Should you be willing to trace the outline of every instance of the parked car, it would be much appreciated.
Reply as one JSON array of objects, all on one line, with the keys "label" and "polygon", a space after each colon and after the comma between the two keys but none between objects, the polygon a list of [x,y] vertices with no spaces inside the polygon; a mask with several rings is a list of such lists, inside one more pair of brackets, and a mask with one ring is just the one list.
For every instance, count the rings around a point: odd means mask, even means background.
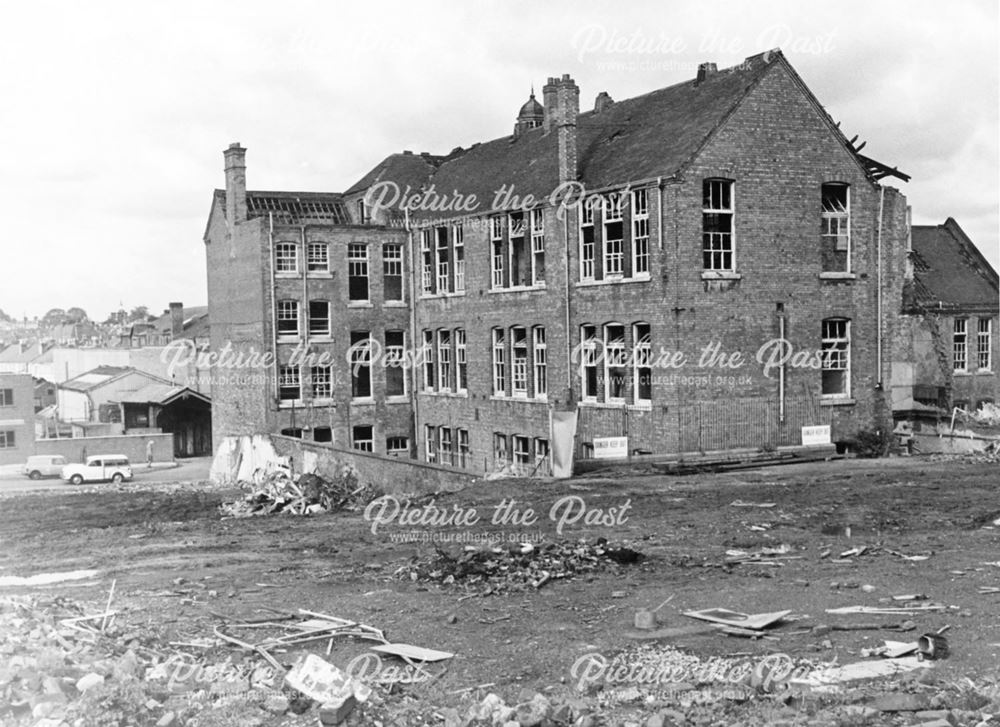
[{"label": "parked car", "polygon": [[69,464],[64,467],[61,472],[62,479],[77,485],[86,482],[111,481],[117,483],[132,479],[133,475],[130,463],[126,456],[118,454],[108,454],[106,455],[95,455],[88,457],[85,464]]},{"label": "parked car", "polygon": [[43,477],[60,477],[63,467],[67,465],[67,461],[65,457],[61,455],[36,455],[29,456],[23,470],[25,475],[33,480],[37,480]]}]

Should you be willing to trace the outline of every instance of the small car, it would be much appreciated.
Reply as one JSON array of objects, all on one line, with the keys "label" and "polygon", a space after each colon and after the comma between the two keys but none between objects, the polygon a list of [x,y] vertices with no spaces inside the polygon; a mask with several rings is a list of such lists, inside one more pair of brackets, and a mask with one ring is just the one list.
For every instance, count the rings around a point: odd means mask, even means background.
[{"label": "small car", "polygon": [[86,482],[112,481],[117,484],[133,478],[132,468],[126,455],[116,454],[88,456],[85,464],[69,464],[63,467],[61,474],[62,479],[76,485]]},{"label": "small car", "polygon": [[36,455],[29,456],[23,470],[24,474],[28,476],[31,480],[37,480],[43,477],[59,477],[64,466],[68,465],[65,457],[61,455]]}]

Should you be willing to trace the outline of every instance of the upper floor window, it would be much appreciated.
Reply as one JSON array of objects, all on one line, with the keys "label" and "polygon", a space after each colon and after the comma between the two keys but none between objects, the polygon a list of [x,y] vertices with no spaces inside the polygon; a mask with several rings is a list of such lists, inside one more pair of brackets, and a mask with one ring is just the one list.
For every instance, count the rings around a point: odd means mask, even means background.
[{"label": "upper floor window", "polygon": [[454,253],[454,288],[455,292],[464,292],[466,287],[465,280],[464,228],[460,223],[452,226],[453,245]]},{"label": "upper floor window", "polygon": [[308,272],[329,272],[329,245],[326,243],[316,242],[308,243],[307,254],[307,268]]},{"label": "upper floor window", "polygon": [[508,287],[525,287],[530,284],[531,276],[531,264],[527,250],[525,216],[523,212],[515,212],[508,215],[509,246],[509,266]]},{"label": "upper floor window", "polygon": [[314,399],[326,399],[332,397],[332,371],[331,366],[327,365],[321,366],[313,366],[310,371],[313,395]]},{"label": "upper floor window", "polygon": [[504,396],[506,393],[506,351],[504,331],[502,328],[496,328],[492,330],[493,340],[492,350],[493,356],[493,394],[496,396]]},{"label": "upper floor window", "polygon": [[433,391],[435,384],[434,343],[434,331],[430,330],[425,330],[423,343],[421,353],[421,357],[423,361],[423,389],[426,391]]},{"label": "upper floor window", "polygon": [[616,192],[605,195],[603,209],[604,216],[603,229],[604,249],[603,270],[605,277],[621,277],[624,273],[624,232],[623,211],[624,193]]},{"label": "upper floor window", "polygon": [[528,342],[526,329],[522,327],[515,327],[511,329],[512,347],[512,395],[523,397],[527,396],[528,384]]},{"label": "upper floor window", "polygon": [[584,282],[596,279],[595,260],[595,244],[594,205],[586,199],[581,205],[580,234],[580,277]]},{"label": "upper floor window", "polygon": [[530,210],[531,247],[532,253],[532,274],[531,281],[532,285],[542,285],[545,281],[545,247],[544,214],[541,208]]},{"label": "upper floor window", "polygon": [[979,371],[990,371],[992,367],[991,347],[992,337],[991,325],[992,321],[988,318],[978,318],[977,341],[977,362]]},{"label": "upper floor window", "polygon": [[431,237],[432,233],[432,229],[423,229],[420,231],[421,241],[421,258],[422,262],[421,271],[421,290],[424,295],[430,295],[434,293],[434,254]]},{"label": "upper floor window", "polygon": [[385,243],[382,248],[383,258],[383,280],[384,300],[389,301],[404,301],[403,277],[403,250],[402,245],[394,243]]},{"label": "upper floor window", "polygon": [[16,448],[15,434],[15,430],[0,430],[0,449],[11,448]]},{"label": "upper floor window", "polygon": [[278,336],[287,338],[299,336],[299,302],[295,300],[279,300],[277,304],[277,330]]},{"label": "upper floor window", "polygon": [[351,378],[352,386],[352,398],[368,398],[372,397],[371,376],[371,344],[369,331],[352,331],[350,335],[351,344],[350,349]]},{"label": "upper floor window", "polygon": [[532,329],[533,333],[533,359],[534,389],[536,398],[543,398],[547,396],[547,355],[546,332],[544,327],[537,326]]},{"label": "upper floor window", "polygon": [[435,229],[436,237],[437,283],[436,292],[440,294],[451,292],[451,277],[448,232],[448,227],[440,227]]},{"label": "upper floor window", "polygon": [[632,240],[633,274],[637,276],[649,275],[649,214],[647,189],[641,188],[632,191]]},{"label": "upper floor window", "polygon": [[275,273],[298,273],[298,247],[297,243],[282,242],[278,242],[275,248]]},{"label": "upper floor window", "polygon": [[456,391],[460,393],[467,391],[468,382],[467,361],[466,333],[465,329],[455,329],[455,336],[456,358]]},{"label": "upper floor window", "polygon": [[824,319],[822,323],[822,355],[821,392],[823,396],[848,396],[850,392],[850,321],[846,319]]},{"label": "upper floor window", "polygon": [[280,365],[278,372],[278,377],[279,399],[282,401],[295,401],[301,399],[301,381],[299,368],[297,366],[285,365]]},{"label": "upper floor window", "polygon": [[823,272],[850,272],[850,186],[842,183],[824,183],[821,188],[822,204],[821,218],[822,268]]},{"label": "upper floor window", "polygon": [[955,318],[953,325],[953,370],[957,372],[966,372],[968,369],[968,344],[967,319]]},{"label": "upper floor window", "polygon": [[369,288],[368,249],[367,245],[353,243],[348,245],[348,292],[350,301],[369,301]]},{"label": "upper floor window", "polygon": [[703,183],[703,268],[709,271],[734,271],[734,212],[733,197],[734,185],[732,181],[720,179],[705,179]]},{"label": "upper floor window", "polygon": [[437,332],[438,344],[438,377],[439,375],[438,387],[439,391],[450,391],[452,380],[451,343],[451,332],[446,329],[442,329]]},{"label": "upper floor window", "polygon": [[504,250],[503,219],[499,214],[490,218],[491,262],[491,288],[496,289],[505,287],[506,269],[506,258]]},{"label": "upper floor window", "polygon": [[605,387],[608,401],[622,401],[626,398],[627,384],[627,364],[628,358],[625,343],[625,325],[614,323],[605,326],[604,348],[605,368]]},{"label": "upper floor window", "polygon": [[331,335],[331,326],[330,305],[329,301],[315,300],[309,301],[309,336],[328,337]]},{"label": "upper floor window", "polygon": [[10,407],[14,406],[14,402],[13,389],[9,388],[0,389],[0,406],[5,407]]}]

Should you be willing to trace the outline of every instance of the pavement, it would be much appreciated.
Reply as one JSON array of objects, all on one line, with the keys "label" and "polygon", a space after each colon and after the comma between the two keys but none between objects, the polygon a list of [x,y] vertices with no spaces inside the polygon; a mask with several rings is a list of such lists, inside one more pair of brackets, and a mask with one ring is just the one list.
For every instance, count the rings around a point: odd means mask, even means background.
[{"label": "pavement", "polygon": [[[154,462],[152,467],[148,469],[145,462],[132,464],[133,476],[133,483],[160,483],[186,481],[193,482],[207,480],[213,457],[197,457],[160,462]],[[24,491],[54,489],[62,489],[75,487],[57,477],[43,478],[39,480],[31,480],[23,474],[23,463],[0,466],[0,492]],[[85,487],[96,483],[84,483],[78,487]]]}]

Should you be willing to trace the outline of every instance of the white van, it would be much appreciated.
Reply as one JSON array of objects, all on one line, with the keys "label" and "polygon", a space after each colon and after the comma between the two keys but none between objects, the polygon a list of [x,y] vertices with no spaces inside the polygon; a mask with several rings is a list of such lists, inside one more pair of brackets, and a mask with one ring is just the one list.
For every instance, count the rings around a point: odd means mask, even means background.
[{"label": "white van", "polygon": [[23,469],[24,474],[33,480],[37,480],[43,477],[60,477],[63,467],[67,465],[67,461],[65,457],[61,455],[35,455],[29,457]]},{"label": "white van", "polygon": [[95,455],[88,457],[85,464],[69,464],[62,468],[61,478],[76,485],[86,482],[110,481],[117,483],[134,478],[129,460],[125,455],[117,454],[109,454],[107,455]]}]

